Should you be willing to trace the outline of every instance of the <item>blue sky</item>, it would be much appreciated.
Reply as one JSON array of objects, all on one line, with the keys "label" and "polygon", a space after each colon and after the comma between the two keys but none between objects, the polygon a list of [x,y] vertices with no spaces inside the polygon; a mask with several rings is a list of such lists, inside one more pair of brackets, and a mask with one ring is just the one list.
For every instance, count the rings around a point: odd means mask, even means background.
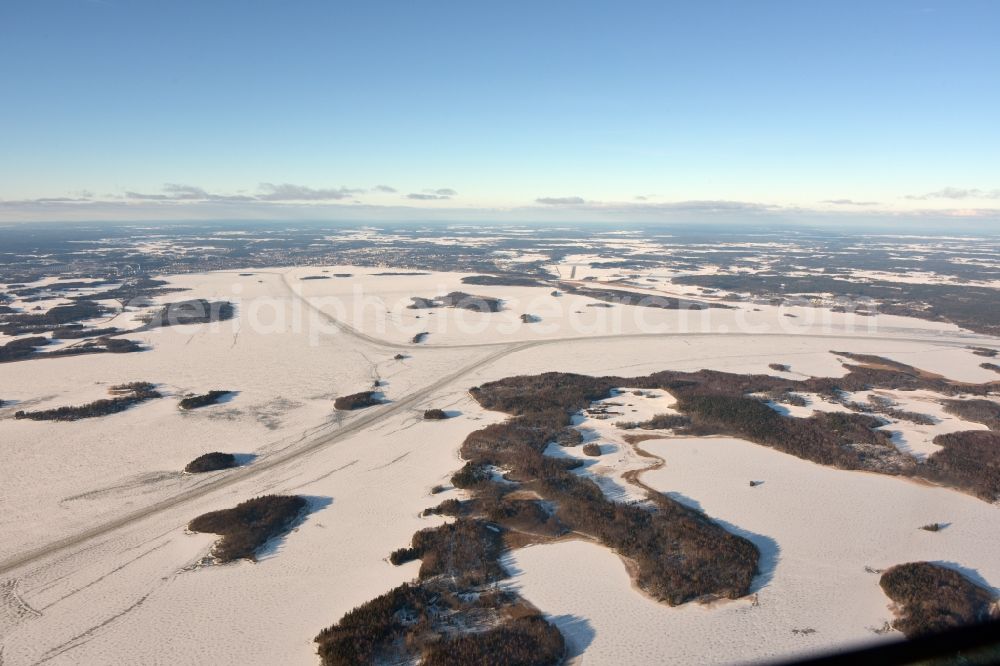
[{"label": "blue sky", "polygon": [[685,215],[929,215],[1000,219],[1000,2],[917,1],[481,2],[286,1],[4,0],[0,4],[0,219],[323,217],[572,219]]}]

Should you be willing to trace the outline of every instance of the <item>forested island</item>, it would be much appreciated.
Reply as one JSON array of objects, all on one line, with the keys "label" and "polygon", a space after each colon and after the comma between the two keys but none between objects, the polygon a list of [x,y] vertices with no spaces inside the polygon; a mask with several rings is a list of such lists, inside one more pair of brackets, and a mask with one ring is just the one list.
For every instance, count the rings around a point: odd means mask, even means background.
[{"label": "forested island", "polygon": [[339,397],[335,399],[334,406],[336,410],[354,410],[361,409],[383,403],[379,397],[376,391],[363,391],[357,393]]},{"label": "forested island", "polygon": [[146,401],[163,397],[151,382],[134,382],[110,387],[109,392],[115,397],[102,399],[79,406],[68,406],[36,411],[26,411],[22,410],[15,412],[15,419],[63,421],[72,421],[109,415],[123,411],[133,406]]},{"label": "forested island", "polygon": [[893,602],[897,617],[892,623],[892,627],[900,631],[909,638],[938,633],[942,631],[985,621],[995,616],[992,606],[995,600],[992,592],[979,586],[954,569],[930,562],[912,562],[891,567],[881,574],[880,587]]},{"label": "forested island", "polygon": [[271,539],[287,532],[307,507],[307,500],[300,496],[265,495],[242,502],[233,508],[210,512],[197,517],[189,523],[188,529],[194,532],[205,532],[219,534],[222,538],[213,546],[212,554],[220,564],[240,559],[255,560],[259,549]]},{"label": "forested island", "polygon": [[230,453],[216,452],[210,452],[197,457],[185,466],[184,471],[188,473],[203,473],[236,467],[238,464],[236,457]]},{"label": "forested island", "polygon": [[427,309],[443,307],[450,307],[481,312],[498,312],[502,310],[502,299],[474,295],[459,291],[455,291],[444,295],[431,298],[419,297],[412,297],[409,309]]},{"label": "forested island", "polygon": [[182,399],[179,404],[180,409],[187,411],[215,404],[224,397],[229,395],[233,392],[229,390],[211,390],[204,394],[187,396]]}]

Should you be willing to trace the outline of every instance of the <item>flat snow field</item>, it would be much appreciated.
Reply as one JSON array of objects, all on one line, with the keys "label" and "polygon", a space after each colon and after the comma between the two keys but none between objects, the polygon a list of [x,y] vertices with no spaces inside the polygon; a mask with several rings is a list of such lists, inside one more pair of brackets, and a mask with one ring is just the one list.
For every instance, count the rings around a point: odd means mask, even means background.
[{"label": "flat snow field", "polygon": [[[528,547],[508,556],[508,568],[516,573],[511,584],[556,620],[585,664],[669,664],[761,662],[798,654],[899,637],[899,633],[876,634],[892,617],[874,571],[907,561],[924,560],[947,564],[994,589],[1000,575],[996,544],[1000,538],[1000,508],[961,493],[877,475],[834,470],[740,440],[727,438],[645,440],[641,448],[666,460],[662,468],[643,474],[642,481],[682,502],[700,508],[734,532],[751,540],[760,549],[762,569],[750,598],[702,606],[695,603],[673,608],[655,602],[632,589],[621,559],[601,546],[579,541]],[[934,521],[948,526],[936,533],[918,529]],[[751,488],[749,480],[763,482]]]},{"label": "flat snow field", "polygon": [[[418,563],[392,567],[386,556],[439,519],[418,514],[459,491],[429,492],[461,465],[458,449],[467,433],[505,417],[482,409],[467,395],[469,387],[512,375],[553,370],[631,376],[667,369],[771,373],[768,363],[788,363],[791,377],[845,373],[832,350],[882,355],[964,381],[995,379],[965,347],[999,342],[937,323],[888,316],[864,331],[806,307],[795,319],[767,307],[733,303],[767,330],[745,332],[734,310],[705,326],[682,321],[682,313],[621,306],[600,309],[584,298],[541,316],[539,324],[516,325],[521,308],[493,314],[351,306],[368,298],[392,305],[456,290],[530,303],[558,300],[548,288],[463,286],[460,273],[379,277],[381,270],[348,266],[258,270],[170,276],[170,284],[190,289],[158,298],[160,303],[196,298],[231,299],[238,305],[235,321],[135,332],[147,351],[4,363],[0,415],[0,655],[4,666],[38,664],[317,664],[312,638],[350,609],[415,576]],[[875,576],[864,571],[916,559],[948,562],[994,586],[1000,581],[998,508],[958,493],[890,478],[826,469],[746,442],[720,438],[646,441],[641,445],[666,463],[641,477],[648,484],[694,504],[761,547],[764,570],[756,583],[757,607],[749,600],[671,608],[656,604],[632,588],[618,556],[592,543],[569,542],[520,550],[507,557],[514,585],[560,625],[586,663],[649,664],[747,661],[881,638],[872,631],[891,617]],[[292,533],[268,546],[257,563],[204,565],[215,536],[185,532],[191,518],[266,493],[296,493],[310,498],[310,511]],[[107,386],[128,381],[153,381],[165,396],[110,416],[71,422],[14,420],[13,412],[79,404],[107,396]],[[580,422],[609,447],[582,472],[600,477],[613,498],[635,497],[620,475],[648,461],[626,448],[607,423]],[[214,450],[244,454],[243,468],[201,475],[182,474],[188,460]],[[386,404],[351,413],[335,412],[334,397],[371,388],[376,380]],[[938,427],[900,429],[900,447],[926,456],[932,434],[963,425],[942,420]],[[232,389],[227,401],[184,414],[176,406],[184,393]],[[435,317],[445,321],[422,345],[409,344],[414,331]],[[635,407],[635,417],[670,409],[668,393]],[[448,421],[423,421],[422,411],[435,406],[453,413]],[[621,310],[621,326],[599,321],[600,311]],[[897,396],[907,410],[934,396]],[[917,529],[935,520],[949,525],[937,534]],[[303,276],[350,273],[352,277],[302,281]],[[124,326],[136,313],[125,312],[115,322]]]}]

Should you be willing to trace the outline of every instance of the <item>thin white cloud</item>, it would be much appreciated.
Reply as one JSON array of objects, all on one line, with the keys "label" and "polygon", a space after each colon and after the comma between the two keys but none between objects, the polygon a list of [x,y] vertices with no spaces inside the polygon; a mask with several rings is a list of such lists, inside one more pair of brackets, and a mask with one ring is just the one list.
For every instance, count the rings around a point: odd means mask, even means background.
[{"label": "thin white cloud", "polygon": [[215,201],[226,202],[240,202],[253,201],[254,197],[246,195],[229,195],[210,193],[200,187],[189,185],[173,183],[165,183],[160,193],[146,193],[131,191],[125,191],[125,198],[133,200],[146,201],[175,202]]},{"label": "thin white cloud", "polygon": [[287,183],[278,184],[268,183],[261,183],[256,194],[223,194],[210,192],[199,186],[173,183],[166,183],[157,194],[133,191],[126,191],[124,198],[139,201],[178,202],[234,202],[331,201],[349,199],[365,190],[342,187],[338,188],[315,188]]},{"label": "thin white cloud", "polygon": [[581,205],[587,203],[582,197],[576,196],[570,196],[568,197],[540,197],[535,200],[536,203],[548,205]]},{"label": "thin white cloud", "polygon": [[972,199],[1000,199],[1000,189],[985,190],[977,188],[968,188],[946,187],[939,190],[921,195],[908,195],[904,198],[911,200],[920,200],[943,199],[957,200]]},{"label": "thin white cloud", "polygon": [[132,191],[126,191],[124,196],[128,199],[148,201],[165,201],[172,200],[172,197],[161,193],[157,194],[147,193],[143,193]]},{"label": "thin white cloud", "polygon": [[342,187],[338,188],[314,188],[286,183],[281,184],[261,183],[260,192],[256,198],[262,201],[325,201],[349,199],[365,190]]},{"label": "thin white cloud", "polygon": [[781,206],[756,202],[749,202],[726,200],[691,200],[687,201],[632,204],[604,204],[607,208],[623,210],[677,212],[699,212],[703,213],[738,212],[755,213],[765,211],[774,211],[781,210]]},{"label": "thin white cloud", "polygon": [[858,206],[867,206],[876,205],[880,202],[874,201],[859,201],[843,198],[838,199],[830,199],[819,202],[823,203],[835,205]]},{"label": "thin white cloud", "polygon": [[171,198],[179,200],[206,200],[212,198],[210,194],[202,188],[194,186],[172,183],[167,183],[162,188]]},{"label": "thin white cloud", "polygon": [[405,198],[412,200],[430,201],[431,200],[446,200],[451,199],[451,195],[432,193],[408,193]]},{"label": "thin white cloud", "polygon": [[657,213],[695,212],[702,213],[733,212],[743,212],[752,213],[770,210],[780,210],[780,206],[761,203],[724,200],[696,200],[672,202],[609,202],[589,201],[577,196],[569,197],[544,197],[536,199],[535,203],[554,207],[565,206],[572,207],[576,210],[589,210],[610,212]]}]

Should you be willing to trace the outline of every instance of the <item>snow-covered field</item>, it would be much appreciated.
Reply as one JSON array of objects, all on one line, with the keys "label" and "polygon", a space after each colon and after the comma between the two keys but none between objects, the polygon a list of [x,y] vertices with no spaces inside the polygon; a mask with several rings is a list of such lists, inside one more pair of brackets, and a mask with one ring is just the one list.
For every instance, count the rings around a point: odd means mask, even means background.
[{"label": "snow-covered field", "polygon": [[[637,376],[664,369],[770,373],[768,363],[788,363],[791,377],[845,373],[831,349],[881,355],[968,382],[996,379],[965,346],[998,342],[942,324],[899,317],[855,318],[819,310],[734,303],[736,310],[712,310],[706,323],[690,313],[624,306],[587,308],[590,298],[550,295],[550,288],[463,286],[460,274],[377,276],[386,270],[343,266],[182,275],[166,278],[187,291],[162,296],[160,303],[196,298],[234,300],[238,317],[222,323],[156,329],[133,334],[148,351],[27,361],[1,365],[0,452],[0,654],[3,664],[316,664],[311,638],[351,608],[416,575],[417,563],[393,568],[385,557],[438,518],[420,518],[420,510],[454,494],[429,495],[461,465],[457,451],[466,434],[504,416],[483,410],[466,395],[469,387],[506,376],[552,370]],[[634,591],[616,555],[583,541],[537,546],[511,554],[512,584],[559,623],[588,663],[732,662],[869,639],[889,615],[875,576],[863,570],[916,559],[952,562],[998,585],[1000,565],[990,547],[1000,535],[997,507],[958,493],[878,476],[831,470],[734,439],[644,441],[643,448],[665,459],[665,467],[642,475],[645,483],[694,503],[759,544],[766,570],[758,583],[758,607],[746,601],[668,609]],[[311,513],[256,563],[198,566],[216,537],[184,531],[190,518],[265,493],[295,493],[311,497]],[[66,423],[14,420],[13,411],[84,403],[105,396],[108,385],[138,380],[155,382],[166,396],[106,417]],[[612,420],[586,419],[579,424],[608,447],[585,471],[630,498],[621,474],[649,463],[617,439]],[[409,310],[411,296],[433,296],[456,290],[506,299],[506,312],[486,314],[449,309]],[[915,453],[929,453],[928,440],[946,429],[979,428],[931,410],[932,396],[899,395],[900,407],[941,416],[941,424],[898,436]],[[188,460],[214,449],[244,454],[250,463],[236,470],[195,476],[180,472]],[[388,403],[348,415],[334,412],[333,397],[368,389],[377,378]],[[622,420],[640,420],[669,409],[668,393],[645,398],[625,393],[611,401],[632,403]],[[188,413],[177,410],[180,395],[212,389],[236,391],[228,401]],[[454,419],[426,422],[420,416],[430,406],[455,411]],[[916,528],[932,520],[951,524],[934,535]],[[431,331],[426,344],[408,344],[414,333]],[[525,311],[542,317],[536,325],[519,322]],[[326,316],[334,316],[358,331],[342,331]],[[123,313],[114,324],[125,328],[135,313]]]},{"label": "snow-covered field", "polygon": [[[666,460],[662,468],[643,474],[643,481],[681,501],[700,508],[738,534],[750,539],[762,553],[762,570],[751,598],[705,606],[694,604],[673,608],[657,603],[630,589],[625,568],[616,556],[600,546],[584,542],[567,542],[515,550],[508,559],[517,574],[511,583],[564,627],[575,648],[584,654],[586,664],[661,663],[677,664],[750,662],[881,639],[877,631],[892,617],[874,571],[907,561],[926,560],[954,566],[974,580],[996,589],[1000,571],[995,545],[1000,537],[999,508],[960,493],[877,475],[833,470],[740,440],[727,438],[680,438],[642,442],[642,448]],[[931,521],[948,525],[936,534],[918,529]],[[749,480],[764,482],[751,488]]]},{"label": "snow-covered field", "polygon": [[[717,296],[704,300],[699,289],[678,287],[664,282],[644,282],[642,287],[632,287],[611,282],[612,276],[622,274],[621,270],[597,270],[607,282],[579,282],[581,286],[605,288],[715,302],[729,307],[698,310],[672,310],[617,304],[601,304],[587,297],[535,287],[489,286],[463,284],[460,279],[470,274],[432,272],[401,275],[379,275],[387,270],[341,266],[324,269],[300,267],[284,274],[288,288],[308,298],[316,309],[385,340],[405,344],[421,331],[429,333],[425,343],[430,346],[508,342],[512,339],[539,340],[572,337],[631,334],[673,335],[700,332],[739,334],[758,336],[825,333],[835,338],[885,334],[898,336],[938,334],[959,335],[961,330],[953,325],[891,315],[870,317],[803,306],[780,306],[747,302],[721,303]],[[453,308],[410,309],[411,297],[437,297],[453,291],[500,299],[505,303],[502,312],[486,314]],[[536,315],[537,323],[521,323],[521,314]],[[335,278],[336,273],[351,274],[351,278]],[[262,303],[258,306],[266,313],[267,307]],[[302,280],[316,276],[329,278]]]}]

